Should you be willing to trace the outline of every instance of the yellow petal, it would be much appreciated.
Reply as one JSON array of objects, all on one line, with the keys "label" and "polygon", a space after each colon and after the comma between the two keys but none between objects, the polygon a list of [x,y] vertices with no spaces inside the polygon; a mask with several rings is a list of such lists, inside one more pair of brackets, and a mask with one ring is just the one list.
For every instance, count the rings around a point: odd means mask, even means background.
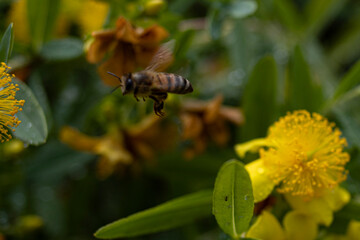
[{"label": "yellow petal", "polygon": [[293,196],[289,194],[285,194],[285,198],[292,208],[298,212],[311,216],[318,223],[328,226],[332,223],[333,219],[333,211],[330,207],[326,200],[322,197],[315,197],[310,200],[304,200],[304,198],[300,196]]},{"label": "yellow petal", "polygon": [[245,167],[248,172],[249,173],[252,184],[254,199],[254,203],[259,202],[263,200],[269,196],[273,189],[275,185],[272,180],[267,177],[266,173],[266,169],[264,168],[262,160],[258,159],[246,165]]},{"label": "yellow petal", "polygon": [[243,158],[247,152],[251,152],[256,153],[259,149],[260,148],[264,146],[268,146],[269,145],[269,141],[265,138],[258,138],[244,143],[235,145],[235,150],[240,157]]},{"label": "yellow petal", "polygon": [[347,233],[346,235],[348,240],[359,240],[360,238],[360,223],[359,221],[351,220],[348,226]]},{"label": "yellow petal", "polygon": [[291,211],[285,216],[284,221],[284,227],[286,232],[287,238],[287,239],[296,240],[311,240],[316,238],[317,234],[317,224],[315,220],[310,216],[302,213],[298,211]]},{"label": "yellow petal", "polygon": [[276,218],[269,212],[267,211],[263,211],[261,215],[257,218],[256,222],[252,225],[246,235],[246,237],[259,239],[266,240],[285,240],[285,234],[280,224]]},{"label": "yellow petal", "polygon": [[326,237],[322,239],[326,240],[350,240],[345,236],[337,234],[329,234],[325,236]]},{"label": "yellow petal", "polygon": [[98,137],[92,137],[82,133],[76,129],[68,126],[64,126],[60,131],[60,135],[59,137],[62,142],[68,145],[74,149],[81,151],[91,152],[92,153],[96,153],[95,148],[101,143],[102,139]]},{"label": "yellow petal", "polygon": [[334,211],[338,211],[339,210],[350,201],[350,193],[345,189],[339,186],[335,188],[330,190],[323,196],[322,196],[328,204],[330,208]]}]

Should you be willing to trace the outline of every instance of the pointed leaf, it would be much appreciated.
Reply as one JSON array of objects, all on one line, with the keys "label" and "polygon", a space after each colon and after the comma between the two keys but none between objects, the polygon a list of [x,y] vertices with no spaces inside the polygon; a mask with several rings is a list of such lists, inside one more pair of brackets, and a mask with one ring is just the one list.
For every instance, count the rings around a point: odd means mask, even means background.
[{"label": "pointed leaf", "polygon": [[253,214],[254,202],[252,187],[249,175],[241,162],[234,160],[230,160],[223,164],[223,165],[219,171],[216,179],[213,198],[213,213],[219,225],[224,232],[234,238],[240,238],[241,234],[246,231]]},{"label": "pointed leaf", "polygon": [[209,24],[209,28],[211,37],[216,40],[220,38],[224,21],[226,17],[225,14],[226,11],[223,10],[221,6],[217,6],[212,9],[209,15],[209,21],[208,19]]},{"label": "pointed leaf", "polygon": [[289,67],[287,82],[287,108],[290,110],[302,109],[306,109],[310,111],[318,111],[322,100],[322,93],[315,88],[311,75],[310,70],[299,46],[296,46],[293,54],[290,60]]},{"label": "pointed leaf", "polygon": [[49,40],[51,35],[53,31],[57,16],[58,16],[60,0],[32,0],[27,2],[27,14],[32,46],[35,51],[39,51],[44,43]]},{"label": "pointed leaf", "polygon": [[243,106],[246,122],[243,128],[241,129],[243,141],[265,136],[268,128],[272,123],[274,119],[276,108],[276,102],[277,70],[275,61],[272,57],[268,56],[261,59],[255,66],[245,87],[243,99]]},{"label": "pointed leaf", "polygon": [[274,0],[274,6],[277,14],[282,22],[287,28],[293,32],[297,32],[301,31],[303,27],[302,20],[293,1],[289,0]]},{"label": "pointed leaf", "polygon": [[27,82],[29,87],[33,90],[33,92],[45,114],[48,129],[52,129],[51,128],[53,124],[53,118],[51,109],[47,94],[44,86],[43,83],[42,74],[41,76],[40,71],[34,71],[29,78]]},{"label": "pointed leaf", "polygon": [[126,237],[130,237],[153,233],[181,226],[191,222],[199,218],[206,217],[211,215],[212,191],[206,190],[180,197],[157,206],[121,219],[105,226],[101,228],[95,233],[95,237],[103,239]]},{"label": "pointed leaf", "polygon": [[360,59],[349,71],[341,81],[338,87],[337,88],[333,98],[333,100],[336,100],[337,99],[345,93],[350,90],[357,85],[360,84]]},{"label": "pointed leaf", "polygon": [[351,147],[355,145],[360,147],[360,113],[359,109],[360,95],[360,85],[348,91],[344,94],[337,100],[331,104],[328,110],[334,114],[339,122],[340,127],[344,135],[347,140],[349,146]]},{"label": "pointed leaf", "polygon": [[0,62],[5,62],[6,64],[11,54],[13,45],[13,25],[11,22],[8,27],[3,36],[0,43]]},{"label": "pointed leaf", "polygon": [[66,38],[62,39],[59,39],[50,41],[47,43],[45,43],[41,50],[40,55],[45,59],[51,61],[64,61],[74,59],[81,56],[83,53],[83,44],[81,40],[74,38]]},{"label": "pointed leaf", "polygon": [[344,218],[353,220],[360,221],[360,203],[357,201],[353,201],[355,200],[351,201],[343,208],[337,213],[336,212],[336,216],[340,216]]},{"label": "pointed leaf", "polygon": [[337,16],[337,13],[339,13],[345,5],[346,1],[336,0],[312,0],[307,3],[305,10],[305,16],[307,17],[306,26],[307,36],[314,36],[326,26],[333,18]]},{"label": "pointed leaf", "polygon": [[20,90],[16,93],[16,98],[25,100],[25,103],[23,107],[23,110],[18,112],[17,115],[18,118],[21,122],[14,133],[15,137],[16,137],[29,144],[38,145],[45,142],[47,137],[48,132],[47,125],[44,113],[41,107],[36,98],[29,87],[24,83],[20,81],[15,79],[14,82],[18,84]]},{"label": "pointed leaf", "polygon": [[[351,147],[355,145],[359,147],[360,147],[360,114],[358,110],[358,108],[359,107],[355,108],[354,107],[349,109],[349,108],[343,104],[339,106],[337,106],[332,108],[332,112],[333,112],[340,123],[341,128],[343,133],[347,140],[349,146]],[[352,103],[348,102],[346,104],[351,105],[351,104]]]}]

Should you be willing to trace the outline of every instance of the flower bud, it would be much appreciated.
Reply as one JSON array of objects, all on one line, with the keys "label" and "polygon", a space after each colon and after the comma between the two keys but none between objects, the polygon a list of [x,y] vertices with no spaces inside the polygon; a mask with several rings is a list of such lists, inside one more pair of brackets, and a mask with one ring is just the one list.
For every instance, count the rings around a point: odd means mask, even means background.
[{"label": "flower bud", "polygon": [[20,230],[23,232],[31,232],[36,230],[42,227],[43,225],[43,221],[41,217],[36,215],[25,215],[20,218],[18,223],[19,229]]},{"label": "flower bud", "polygon": [[165,8],[166,2],[162,0],[150,0],[146,2],[144,9],[145,14],[150,15],[155,15],[162,11]]},{"label": "flower bud", "polygon": [[24,149],[24,143],[22,141],[17,139],[14,139],[4,144],[4,152],[5,156],[13,156],[21,153]]}]

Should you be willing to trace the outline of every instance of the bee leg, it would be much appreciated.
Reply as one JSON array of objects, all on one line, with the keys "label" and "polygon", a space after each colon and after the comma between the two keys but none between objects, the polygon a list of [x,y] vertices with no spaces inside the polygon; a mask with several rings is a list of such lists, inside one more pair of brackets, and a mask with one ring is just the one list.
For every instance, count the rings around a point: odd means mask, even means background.
[{"label": "bee leg", "polygon": [[164,107],[164,103],[163,101],[158,99],[158,98],[154,96],[150,96],[148,97],[154,100],[154,104],[153,106],[155,114],[160,117],[164,116],[164,112],[163,114],[162,110]]},{"label": "bee leg", "polygon": [[143,101],[145,101],[145,97],[143,97]]},{"label": "bee leg", "polygon": [[150,95],[149,98],[152,98],[150,99],[154,100],[155,103],[159,103],[159,100],[155,97]]},{"label": "bee leg", "polygon": [[154,111],[157,116],[162,117],[165,115],[163,111],[162,110],[164,106],[164,102],[154,102]]},{"label": "bee leg", "polygon": [[164,116],[165,114],[162,110],[164,107],[164,102],[162,101],[159,106],[159,107],[158,111],[161,116]]},{"label": "bee leg", "polygon": [[134,92],[134,96],[137,101],[139,102],[139,100],[136,95],[137,95],[138,89],[139,88],[135,88]]}]

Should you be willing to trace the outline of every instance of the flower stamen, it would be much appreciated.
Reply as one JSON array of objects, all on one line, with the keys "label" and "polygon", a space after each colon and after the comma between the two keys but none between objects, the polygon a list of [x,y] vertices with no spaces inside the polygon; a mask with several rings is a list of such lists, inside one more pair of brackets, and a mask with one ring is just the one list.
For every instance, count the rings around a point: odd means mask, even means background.
[{"label": "flower stamen", "polygon": [[15,76],[9,74],[8,71],[10,68],[3,61],[0,66],[0,142],[7,141],[12,138],[11,134],[9,133],[8,128],[12,129],[12,131],[16,131],[14,128],[18,126],[21,121],[14,115],[19,111],[21,111],[25,101],[23,100],[16,100],[15,97],[16,93],[19,89],[17,84],[12,83],[12,78]]},{"label": "flower stamen", "polygon": [[315,113],[311,114],[303,110],[299,110],[282,118],[271,127],[267,139],[271,143],[268,149],[260,148],[260,157],[263,161],[270,179],[276,184],[278,184],[278,191],[282,193],[290,193],[293,195],[312,196],[324,189],[332,188],[340,182],[345,180],[347,173],[344,167],[345,163],[349,161],[349,155],[342,149],[347,145],[345,138],[340,138],[341,132],[335,128],[335,125],[320,115]]}]

